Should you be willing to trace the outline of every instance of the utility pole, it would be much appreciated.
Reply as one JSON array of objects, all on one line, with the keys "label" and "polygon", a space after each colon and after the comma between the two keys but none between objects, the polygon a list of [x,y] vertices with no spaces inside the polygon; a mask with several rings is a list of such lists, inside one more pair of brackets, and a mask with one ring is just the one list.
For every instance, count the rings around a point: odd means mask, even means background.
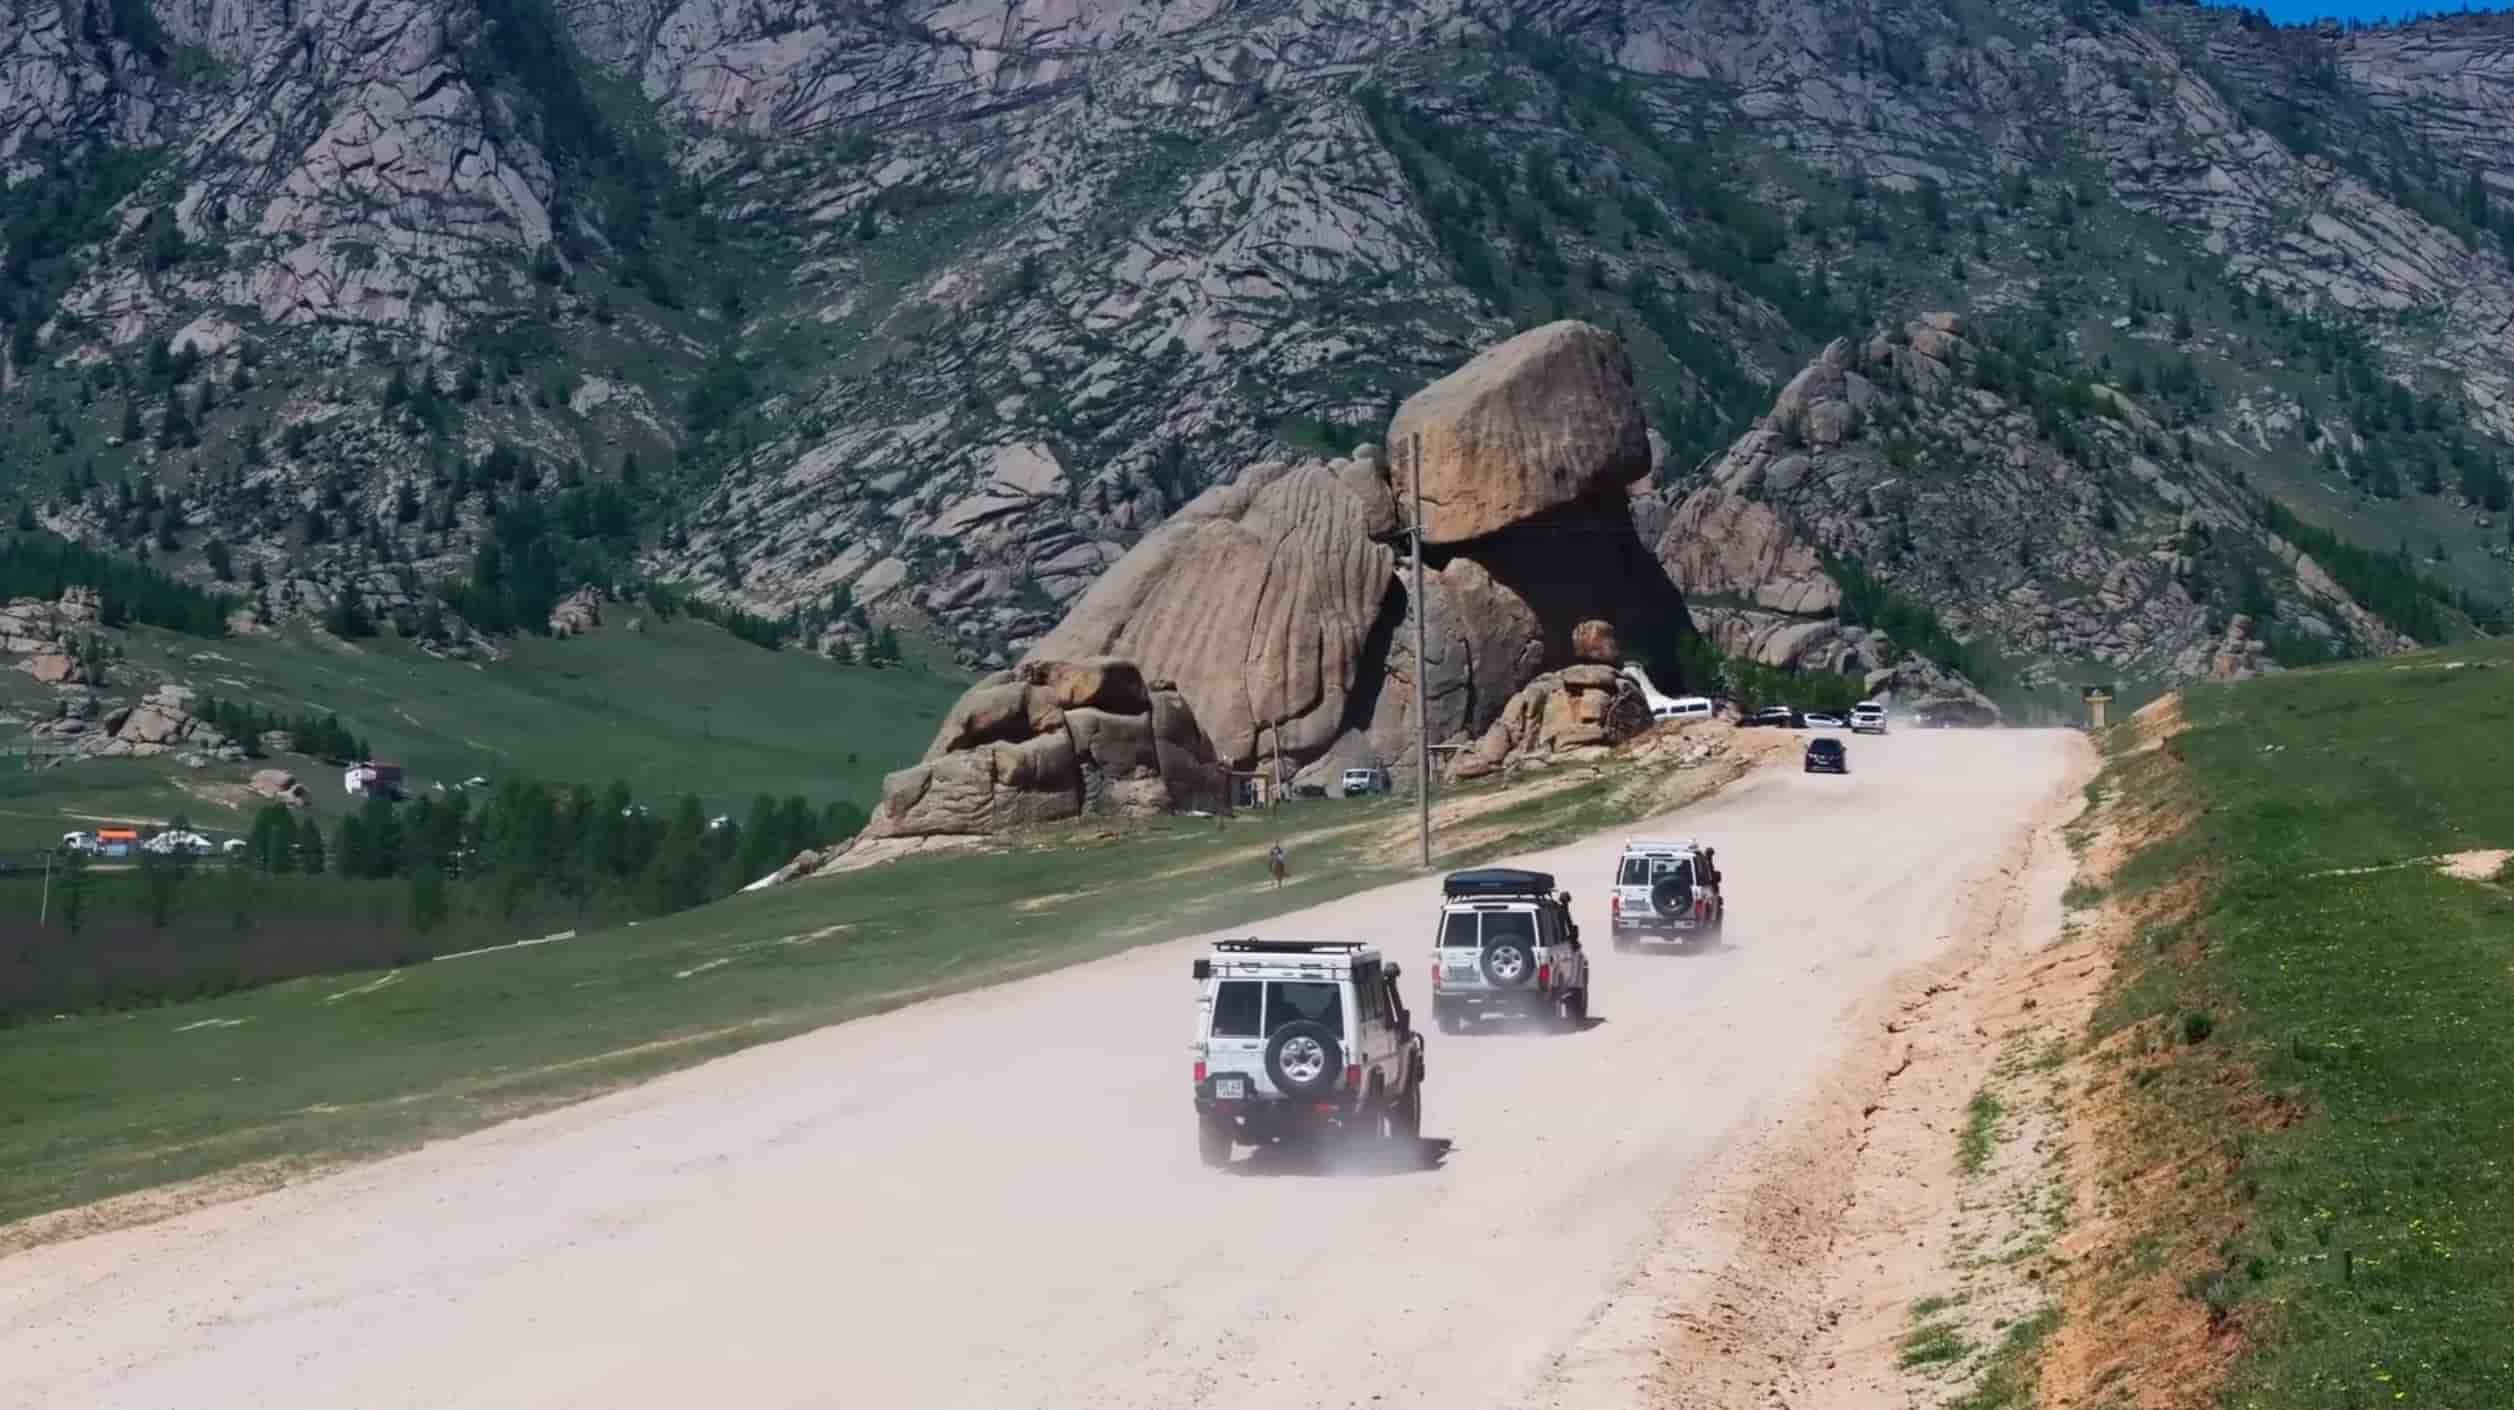
[{"label": "utility pole", "polygon": [[1421,866],[1427,870],[1431,867],[1430,796],[1431,780],[1427,709],[1428,689],[1427,620],[1428,606],[1424,585],[1424,511],[1419,431],[1410,437],[1408,457],[1412,467],[1412,598],[1416,648],[1415,713],[1418,772],[1418,824]]}]

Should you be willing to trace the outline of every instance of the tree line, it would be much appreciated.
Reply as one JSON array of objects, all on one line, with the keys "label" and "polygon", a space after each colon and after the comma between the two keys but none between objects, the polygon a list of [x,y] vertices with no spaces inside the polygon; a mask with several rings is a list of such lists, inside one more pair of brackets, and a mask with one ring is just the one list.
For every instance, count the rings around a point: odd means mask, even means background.
[{"label": "tree line", "polygon": [[44,533],[15,535],[0,543],[0,599],[29,597],[55,601],[71,586],[95,589],[99,599],[100,625],[112,627],[140,624],[203,637],[224,637],[227,617],[237,604],[234,598],[187,584],[153,568]]}]

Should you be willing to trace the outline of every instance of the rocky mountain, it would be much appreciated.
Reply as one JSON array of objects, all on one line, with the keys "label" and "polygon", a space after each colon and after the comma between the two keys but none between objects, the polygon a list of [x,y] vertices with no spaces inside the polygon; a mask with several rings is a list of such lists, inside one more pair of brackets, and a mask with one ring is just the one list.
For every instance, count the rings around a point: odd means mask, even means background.
[{"label": "rocky mountain", "polygon": [[[75,0],[1,11],[0,473],[20,519],[232,583],[274,622],[355,581],[414,595],[436,581],[482,626],[539,622],[573,580],[660,578],[857,649],[881,622],[924,628],[979,663],[1017,660],[1144,534],[1251,463],[1348,456],[1413,392],[1508,332],[1574,316],[1622,335],[1652,425],[1670,522],[1725,527],[1759,503],[1809,555],[1859,555],[1858,601],[1929,604],[1952,640],[2035,667],[2204,673],[2224,647],[2291,659],[2447,630],[2504,597],[2514,275],[2514,19],[2464,16],[2389,29],[2278,29],[2239,12],[2166,3],[1756,0],[1034,4],[445,0]],[[1787,426],[1757,425],[1809,363],[1863,376],[1872,337],[1944,309],[2013,376],[1940,428],[1888,422],[1823,448],[1845,468],[1789,481]],[[1939,536],[2041,497],[2071,507],[2003,567]],[[1698,608],[1824,611],[1731,565]],[[2097,387],[2122,416],[2045,455],[2046,393],[2074,418]],[[1911,490],[1900,519],[1857,519],[1884,465]],[[2282,541],[2338,581],[2357,611],[2283,567]],[[1789,624],[1732,616],[1718,634],[1759,651]],[[1699,569],[1734,545],[1663,554]]]}]

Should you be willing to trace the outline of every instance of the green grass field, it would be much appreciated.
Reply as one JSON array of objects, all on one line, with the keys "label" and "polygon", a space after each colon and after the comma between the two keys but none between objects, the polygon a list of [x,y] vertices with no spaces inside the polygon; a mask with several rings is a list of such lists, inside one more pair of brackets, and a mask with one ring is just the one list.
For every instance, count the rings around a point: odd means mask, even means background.
[{"label": "green grass field", "polygon": [[[402,763],[416,784],[518,776],[601,787],[618,778],[649,801],[697,792],[712,810],[739,813],[757,792],[873,804],[884,773],[913,761],[967,682],[947,672],[840,666],[806,652],[766,652],[707,624],[617,608],[602,630],[572,639],[520,638],[506,661],[476,664],[436,660],[383,637],[348,646],[311,636],[206,640],[146,629],[126,634],[129,657],[109,695],[132,697],[163,677],[280,712],[333,712],[380,756]],[[33,772],[16,759],[0,760],[0,851],[44,845],[99,818],[155,822],[182,812],[204,829],[239,830],[251,805],[231,795],[253,766],[224,765],[196,771],[162,758],[90,760]],[[296,772],[326,814],[344,806],[338,771],[301,755],[266,762]],[[31,702],[40,689],[20,675],[1,686]],[[646,617],[641,632],[624,630],[633,614]]]},{"label": "green grass field", "polygon": [[[1409,800],[1294,803],[1275,815],[1064,827],[990,852],[937,854],[719,902],[693,911],[562,942],[371,973],[294,981],[228,997],[154,1009],[83,1015],[0,1031],[0,1222],[242,1167],[295,1169],[384,1153],[610,1088],[733,1050],[931,996],[1326,901],[1412,873]],[[1617,821],[1639,770],[1609,781],[1580,783],[1483,814],[1474,849],[1436,858],[1444,866],[1557,841]],[[1263,852],[1277,839],[1292,851],[1294,882],[1278,892],[1264,881]]]},{"label": "green grass field", "polygon": [[[2111,780],[2132,797],[2183,796],[2197,814],[2187,831],[2133,859],[2118,880],[2128,894],[2199,879],[2199,912],[2175,932],[2144,936],[2105,1023],[2157,1022],[2170,1056],[2139,1073],[2141,1091],[2222,1133],[2243,1229],[2188,1290],[2247,1339],[2225,1404],[2315,1410],[2393,1405],[2514,1406],[2514,893],[2499,883],[2451,878],[2422,859],[2514,844],[2514,646],[2479,642],[2443,651],[2187,692],[2188,730],[2159,752],[2122,756]],[[2246,1093],[2267,1093],[2293,1122],[2265,1121]]]}]

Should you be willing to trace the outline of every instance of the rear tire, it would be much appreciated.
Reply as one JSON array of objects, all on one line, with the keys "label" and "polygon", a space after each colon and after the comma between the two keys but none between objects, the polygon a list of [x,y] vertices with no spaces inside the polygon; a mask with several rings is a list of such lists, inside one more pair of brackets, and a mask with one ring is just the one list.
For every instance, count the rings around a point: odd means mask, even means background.
[{"label": "rear tire", "polygon": [[1221,1120],[1208,1118],[1199,1120],[1198,1151],[1201,1163],[1209,1168],[1222,1168],[1229,1164],[1233,1151],[1234,1135],[1229,1125]]},{"label": "rear tire", "polygon": [[1396,1142],[1415,1142],[1420,1138],[1422,1112],[1419,1085],[1409,1085],[1405,1094],[1392,1111],[1388,1129],[1389,1138]]}]

